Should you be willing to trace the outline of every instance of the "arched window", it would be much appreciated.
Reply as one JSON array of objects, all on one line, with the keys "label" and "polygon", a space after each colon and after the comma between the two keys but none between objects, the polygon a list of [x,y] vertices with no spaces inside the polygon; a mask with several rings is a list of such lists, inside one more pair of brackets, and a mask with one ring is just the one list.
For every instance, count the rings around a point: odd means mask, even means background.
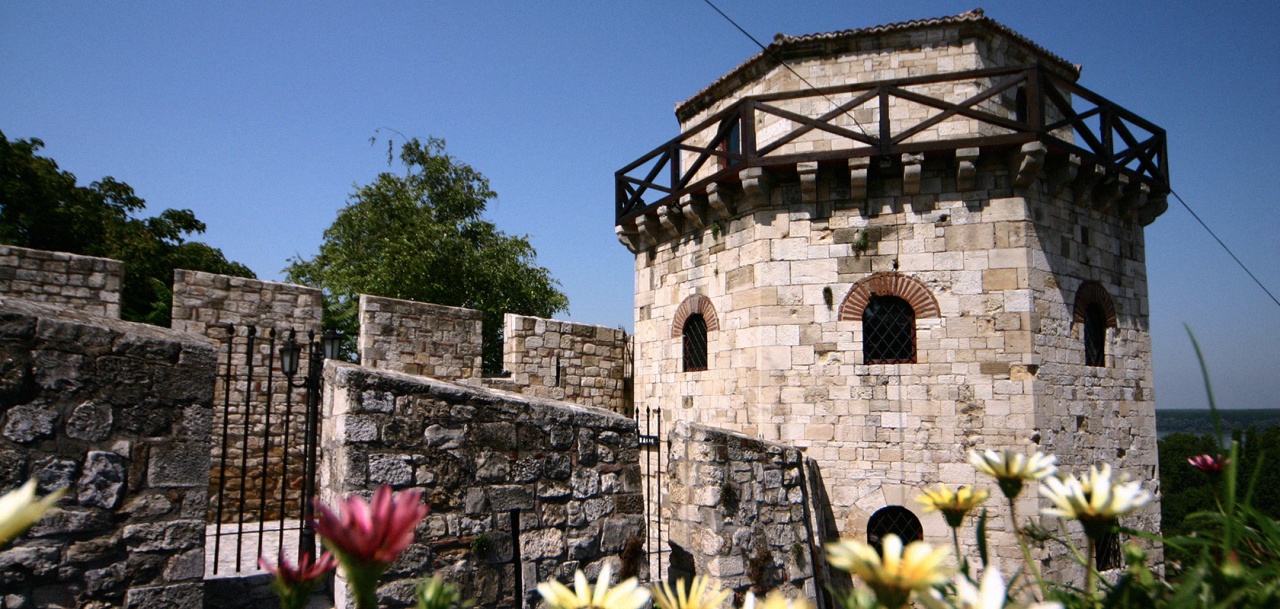
[{"label": "arched window", "polygon": [[1081,338],[1084,349],[1084,362],[1087,366],[1104,367],[1106,362],[1107,328],[1117,328],[1117,319],[1115,307],[1105,288],[1097,281],[1085,281],[1078,289],[1073,310],[1072,321],[1081,325]]},{"label": "arched window", "polygon": [[940,317],[938,303],[924,283],[915,278],[895,272],[874,273],[853,285],[840,305],[839,321],[862,321],[863,356],[865,364],[913,363],[917,362],[915,323],[917,319]]},{"label": "arched window", "polygon": [[873,296],[862,313],[864,364],[885,364],[912,363],[916,362],[915,343],[915,315],[911,305],[901,298],[894,296]]},{"label": "arched window", "polygon": [[707,370],[707,326],[702,314],[695,313],[688,316],[685,320],[682,330],[683,362],[683,371],[687,372]]},{"label": "arched window", "polygon": [[907,508],[895,505],[883,508],[875,512],[868,521],[868,543],[879,551],[882,547],[884,537],[889,534],[893,534],[899,537],[904,545],[915,541],[922,540],[924,535],[923,526],[917,517]]},{"label": "arched window", "polygon": [[719,329],[719,324],[715,309],[708,297],[699,294],[695,294],[686,298],[677,309],[672,326],[672,338],[680,338],[682,346],[683,371],[688,372],[706,370],[708,366],[708,333]]}]

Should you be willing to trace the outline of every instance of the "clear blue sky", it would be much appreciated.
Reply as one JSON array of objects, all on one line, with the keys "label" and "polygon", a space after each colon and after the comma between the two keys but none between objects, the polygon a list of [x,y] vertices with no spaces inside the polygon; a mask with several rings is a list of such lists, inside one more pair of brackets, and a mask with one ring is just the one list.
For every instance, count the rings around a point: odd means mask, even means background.
[{"label": "clear blue sky", "polygon": [[[570,319],[611,326],[632,325],[632,256],[613,238],[613,171],[678,133],[672,107],[758,50],[700,0],[664,2],[454,2],[350,3],[0,2],[0,129],[11,138],[42,138],[46,153],[85,183],[109,174],[134,186],[154,214],[167,207],[192,209],[210,228],[201,238],[268,279],[278,279],[288,257],[314,255],[324,231],[353,189],[386,168],[384,152],[367,141],[382,126],[413,136],[446,138],[451,153],[485,173],[500,196],[490,215],[506,232],[527,234],[572,301]],[[1280,290],[1280,207],[1276,206],[1280,142],[1280,3],[986,2],[986,13],[1084,68],[1082,83],[1168,129],[1173,186],[1274,291]],[[1183,323],[1194,327],[1206,352],[1222,407],[1280,407],[1280,311],[1174,201],[1169,211],[1147,230],[1152,327],[1159,408],[1204,407],[1203,390]],[[971,2],[720,2],[722,8],[764,42],[778,32],[804,34],[959,13],[977,6]]]}]

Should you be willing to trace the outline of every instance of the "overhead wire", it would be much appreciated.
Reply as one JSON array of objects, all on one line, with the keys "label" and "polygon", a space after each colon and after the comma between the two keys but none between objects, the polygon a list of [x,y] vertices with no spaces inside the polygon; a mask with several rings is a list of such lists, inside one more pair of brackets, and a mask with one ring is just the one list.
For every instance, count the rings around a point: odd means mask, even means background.
[{"label": "overhead wire", "polygon": [[[1191,208],[1176,191],[1170,190],[1170,192],[1201,226],[1205,230],[1276,305],[1280,308],[1280,299],[1272,292],[1261,281],[1244,263],[1208,226]],[[763,51],[798,78],[813,91],[818,92],[835,107],[840,107],[831,97],[819,92],[817,87],[800,74],[777,55],[769,51],[768,47],[762,43],[723,11],[710,0],[703,1]],[[857,119],[846,110],[842,113],[851,119],[864,136],[870,136]],[[895,258],[895,270],[897,265]]]},{"label": "overhead wire", "polygon": [[[710,0],[703,1],[714,10],[762,50],[804,83],[808,87],[819,94],[836,108],[841,107],[830,96],[820,92],[816,86],[790,66],[778,55],[770,51],[767,46],[762,43],[718,7]],[[846,110],[841,113],[850,118],[862,134],[867,137],[871,137],[858,120]]]},{"label": "overhead wire", "polygon": [[1171,189],[1170,192],[1177,200],[1200,225],[1223,249],[1275,304],[1280,308],[1280,301],[1244,263],[1209,227],[1182,198],[1177,192]]}]

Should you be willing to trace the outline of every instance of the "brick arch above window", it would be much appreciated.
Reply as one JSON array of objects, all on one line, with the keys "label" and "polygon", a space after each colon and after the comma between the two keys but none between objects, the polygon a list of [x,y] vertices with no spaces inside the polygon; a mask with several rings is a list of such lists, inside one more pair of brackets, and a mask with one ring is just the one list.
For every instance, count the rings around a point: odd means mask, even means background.
[{"label": "brick arch above window", "polygon": [[1073,323],[1085,323],[1088,307],[1093,304],[1098,304],[1101,308],[1106,320],[1106,328],[1118,328],[1116,309],[1113,302],[1106,289],[1098,281],[1086,281],[1078,288],[1073,308],[1072,319]]},{"label": "brick arch above window", "polygon": [[700,294],[695,294],[686,298],[678,308],[673,321],[671,334],[671,338],[678,338],[682,336],[684,326],[688,317],[693,314],[701,314],[705,323],[707,332],[719,330],[719,324],[715,309],[709,298]]},{"label": "brick arch above window", "polygon": [[907,302],[912,308],[917,319],[940,317],[939,305],[929,290],[920,280],[897,272],[879,272],[863,279],[853,285],[843,300],[839,312],[839,321],[862,321],[862,314],[873,296],[895,296]]}]

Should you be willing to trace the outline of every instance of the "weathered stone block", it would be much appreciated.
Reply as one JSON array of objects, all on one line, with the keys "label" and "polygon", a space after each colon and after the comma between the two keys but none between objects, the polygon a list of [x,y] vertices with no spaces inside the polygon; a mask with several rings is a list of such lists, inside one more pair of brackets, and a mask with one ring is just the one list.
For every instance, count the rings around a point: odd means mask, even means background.
[{"label": "weathered stone block", "polygon": [[147,474],[148,483],[155,487],[204,487],[208,485],[211,459],[210,448],[208,442],[170,443],[152,446],[150,452]]},{"label": "weathered stone block", "polygon": [[[87,456],[77,487],[76,499],[83,505],[99,507],[110,510],[115,508],[120,502],[124,495],[127,474],[125,460],[121,457],[113,453],[98,451],[90,451]],[[200,475],[207,481],[207,456],[205,460],[206,468]]]}]

